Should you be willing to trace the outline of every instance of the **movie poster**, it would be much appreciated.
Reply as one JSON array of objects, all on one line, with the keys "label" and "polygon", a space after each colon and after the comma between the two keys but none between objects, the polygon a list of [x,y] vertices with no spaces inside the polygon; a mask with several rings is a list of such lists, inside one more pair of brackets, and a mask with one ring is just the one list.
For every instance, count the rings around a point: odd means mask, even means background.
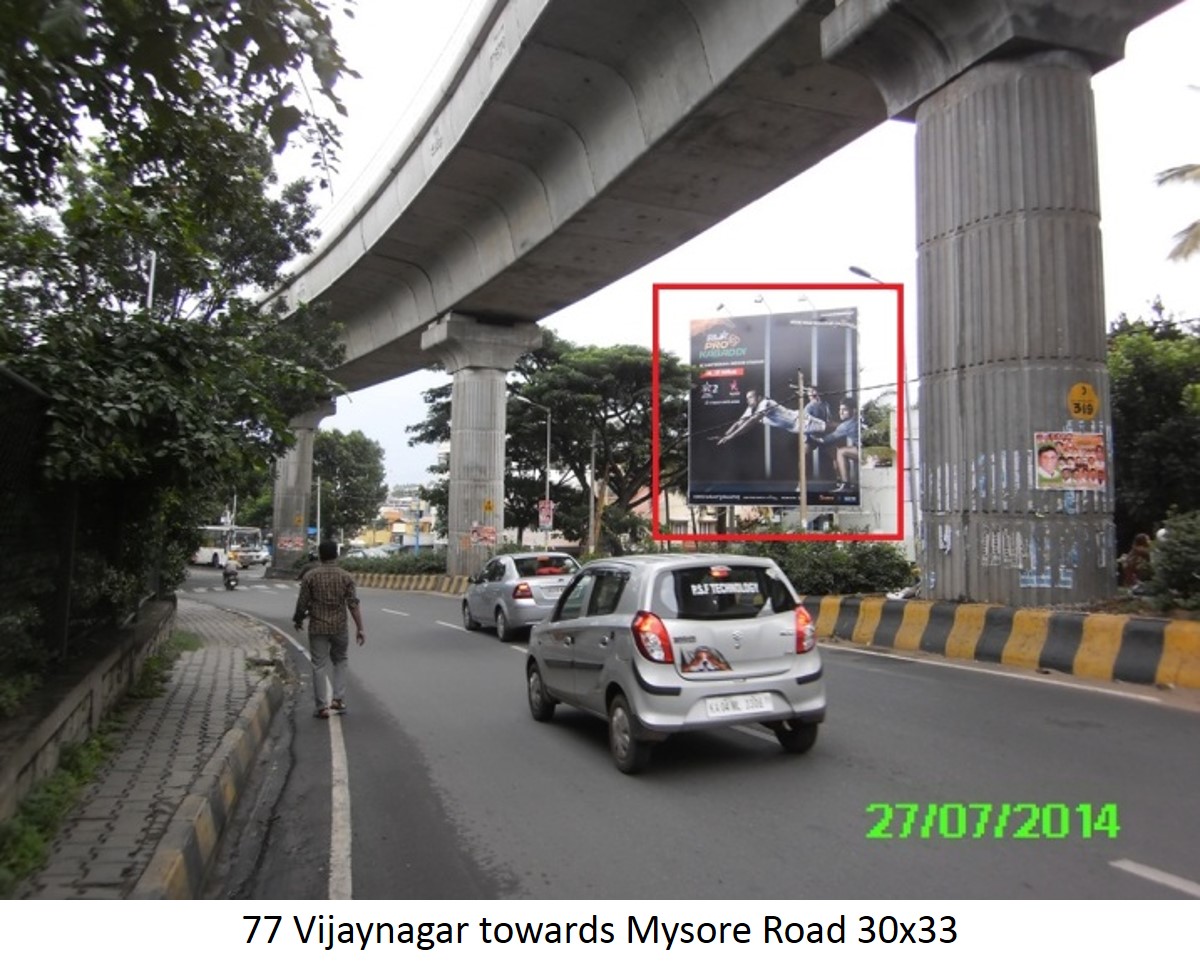
[{"label": "movie poster", "polygon": [[[857,308],[838,308],[691,321],[691,363],[699,370],[689,407],[689,503],[695,505],[743,505],[798,506],[802,440],[808,505],[859,505],[860,497],[858,469],[860,440],[857,387]],[[804,391],[798,390],[802,375]]]}]

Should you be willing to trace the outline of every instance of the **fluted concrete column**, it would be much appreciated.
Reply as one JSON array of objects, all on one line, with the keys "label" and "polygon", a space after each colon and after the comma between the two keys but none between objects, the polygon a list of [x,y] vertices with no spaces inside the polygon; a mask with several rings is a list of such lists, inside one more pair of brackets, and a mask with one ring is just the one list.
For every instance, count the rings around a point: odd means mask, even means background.
[{"label": "fluted concrete column", "polygon": [[[918,330],[923,560],[927,592],[932,598],[990,601],[1017,606],[1076,603],[1107,597],[1114,590],[1110,412],[1105,343],[1096,148],[1090,74],[1120,58],[1128,30],[1172,4],[1165,0],[844,0],[822,21],[822,49],[827,60],[872,78],[892,115],[917,122]],[[1088,490],[1038,489],[1034,433],[1089,433],[1108,454],[1107,483]],[[1069,393],[1081,384],[1096,394],[1089,416],[1073,410]]]},{"label": "fluted concrete column", "polygon": [[294,564],[307,552],[307,527],[312,480],[313,449],[315,433],[322,419],[335,414],[337,405],[332,398],[291,421],[296,443],[277,463],[273,507],[274,548],[272,562],[267,571],[268,577],[291,577]]},{"label": "fluted concrete column", "polygon": [[452,377],[451,428],[447,573],[454,575],[470,574],[478,570],[495,549],[504,529],[504,491],[506,396],[505,377],[521,355],[540,346],[540,329],[534,324],[521,324],[511,327],[489,326],[458,314],[452,314],[433,324],[422,337],[422,349],[432,352]]},{"label": "fluted concrete column", "polygon": [[[1111,478],[1101,489],[1085,490],[1037,489],[1035,432],[1098,432],[1111,449],[1096,149],[1089,67],[1082,58],[1061,51],[977,65],[923,102],[917,112],[918,198],[918,319],[920,331],[922,487],[927,577],[933,596],[1033,605],[1077,602],[1110,595],[1114,582]],[[1080,383],[1099,393],[1100,412],[1088,420],[1071,417],[1069,392]]]}]

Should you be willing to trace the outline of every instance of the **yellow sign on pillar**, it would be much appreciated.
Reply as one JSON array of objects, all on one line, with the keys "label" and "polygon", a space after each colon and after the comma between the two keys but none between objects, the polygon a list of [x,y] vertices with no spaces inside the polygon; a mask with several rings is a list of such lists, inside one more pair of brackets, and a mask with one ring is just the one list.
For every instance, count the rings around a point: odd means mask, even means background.
[{"label": "yellow sign on pillar", "polygon": [[494,511],[494,506],[493,502],[491,498],[486,498],[483,504],[483,512],[486,514],[492,514]]},{"label": "yellow sign on pillar", "polygon": [[1099,400],[1097,392],[1093,386],[1087,383],[1077,383],[1071,387],[1068,396],[1068,408],[1072,418],[1088,420],[1096,418],[1099,411]]}]

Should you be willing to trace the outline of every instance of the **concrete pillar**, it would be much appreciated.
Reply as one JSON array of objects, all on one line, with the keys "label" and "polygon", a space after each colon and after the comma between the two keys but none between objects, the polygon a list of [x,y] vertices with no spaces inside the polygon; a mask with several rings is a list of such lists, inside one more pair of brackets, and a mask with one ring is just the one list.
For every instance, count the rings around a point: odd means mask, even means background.
[{"label": "concrete pillar", "polygon": [[447,572],[452,575],[472,574],[479,569],[499,544],[504,526],[504,476],[505,462],[506,376],[521,355],[540,346],[540,329],[529,322],[510,327],[489,326],[458,314],[450,314],[432,325],[422,337],[422,349],[432,352],[452,377],[451,428]]},{"label": "concrete pillar", "polygon": [[336,404],[332,398],[292,420],[296,443],[276,464],[273,516],[274,547],[272,562],[267,571],[268,577],[291,577],[296,563],[307,552],[307,530],[312,478],[313,448],[315,433],[322,419],[336,413]]},{"label": "concrete pillar", "polygon": [[[1114,588],[1110,412],[1106,363],[1096,149],[1090,75],[1121,57],[1127,31],[1168,6],[1171,0],[843,0],[822,22],[822,51],[827,60],[872,78],[892,115],[917,122],[918,268],[918,362],[920,412],[922,547],[926,592],[931,598],[988,601],[1018,606],[1088,602],[1110,596]],[[1108,456],[1107,485],[1089,490],[1039,489],[1035,474],[1035,432],[1087,433],[1100,440]],[[1073,410],[1070,391],[1083,384],[1094,394],[1090,414]]]},{"label": "concrete pillar", "polygon": [[[1081,57],[1059,51],[979,64],[924,101],[917,111],[918,203],[918,289],[923,515],[926,577],[932,597],[997,602],[1019,606],[1082,602],[1110,595],[1114,586],[1111,484],[1090,490],[1037,489],[1035,432],[1096,432],[1110,451],[1098,181],[1090,70]],[[1088,420],[1071,417],[1069,392],[1083,383],[1099,394],[1100,411]]]}]

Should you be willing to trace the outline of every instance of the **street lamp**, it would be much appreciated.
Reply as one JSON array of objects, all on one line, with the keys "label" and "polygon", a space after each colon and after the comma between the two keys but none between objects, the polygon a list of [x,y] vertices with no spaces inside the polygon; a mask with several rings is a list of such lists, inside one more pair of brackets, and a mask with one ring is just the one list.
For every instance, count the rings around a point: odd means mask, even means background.
[{"label": "street lamp", "polygon": [[[905,436],[911,518],[914,553],[920,558],[921,541],[919,535],[918,513],[919,505],[915,469],[915,461],[912,451],[912,442],[913,436],[907,360],[907,350],[905,350],[902,362],[902,370],[904,375],[902,387],[905,417]],[[861,267],[851,265],[848,271],[855,275],[883,285],[883,282]]]},{"label": "street lamp", "polygon": [[[544,529],[544,543],[547,551],[550,547],[550,534],[553,513],[550,501],[551,430],[552,417],[550,408],[535,402],[520,394],[515,394],[511,397],[546,412],[546,450],[545,473],[545,487],[544,496],[545,506],[549,512],[549,518]],[[541,523],[541,511],[539,507],[539,523]]]}]

